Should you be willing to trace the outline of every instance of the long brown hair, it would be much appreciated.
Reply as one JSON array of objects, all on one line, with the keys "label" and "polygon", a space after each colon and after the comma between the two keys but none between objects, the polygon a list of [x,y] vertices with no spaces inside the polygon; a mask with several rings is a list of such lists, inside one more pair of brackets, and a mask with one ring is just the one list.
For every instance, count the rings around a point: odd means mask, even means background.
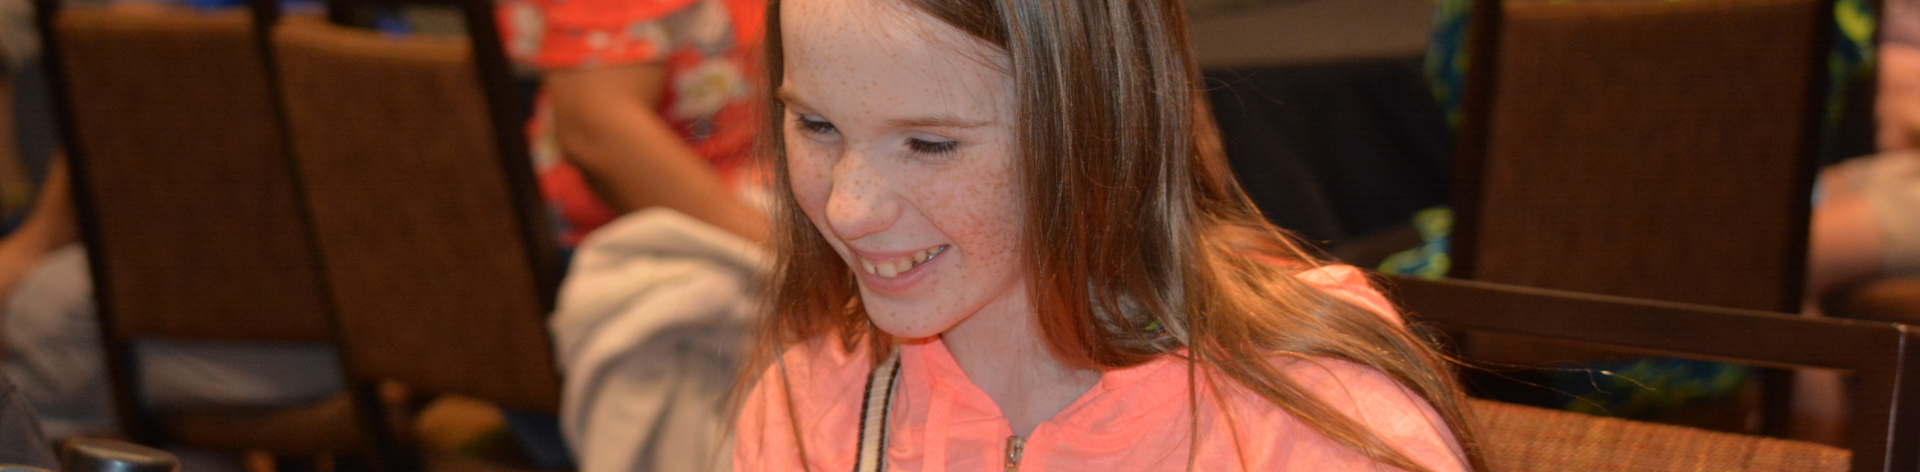
[{"label": "long brown hair", "polygon": [[[1178,0],[901,0],[941,21],[998,47],[1009,55],[1016,103],[1016,168],[1026,209],[1024,257],[1039,326],[1054,356],[1071,367],[1104,370],[1133,366],[1185,348],[1210,383],[1216,371],[1267,399],[1318,432],[1373,459],[1402,469],[1425,470],[1357,422],[1308,393],[1270,361],[1274,356],[1339,359],[1376,369],[1433,404],[1462,446],[1473,469],[1484,465],[1461,413],[1463,399],[1443,357],[1415,335],[1380,316],[1296,279],[1294,273],[1324,264],[1284,231],[1265,222],[1229,172],[1187,42],[1186,21]],[[893,348],[890,338],[867,321],[849,268],[804,215],[792,194],[782,133],[785,108],[776,102],[767,108],[762,134],[775,168],[777,255],[757,357],[763,360],[797,343],[833,335],[849,352],[865,341],[877,360]],[[769,1],[767,20],[767,91],[778,90],[784,68],[778,0]]]}]

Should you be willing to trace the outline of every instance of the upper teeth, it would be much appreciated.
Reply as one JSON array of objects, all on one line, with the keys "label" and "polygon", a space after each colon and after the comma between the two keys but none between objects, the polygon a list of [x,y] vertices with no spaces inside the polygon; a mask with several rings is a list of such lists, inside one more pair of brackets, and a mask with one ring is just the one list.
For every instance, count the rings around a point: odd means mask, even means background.
[{"label": "upper teeth", "polygon": [[924,250],[904,256],[883,261],[874,261],[863,258],[859,259],[864,269],[869,275],[877,275],[884,278],[892,278],[913,268],[929,260],[943,252],[948,246],[942,245],[937,247]]}]

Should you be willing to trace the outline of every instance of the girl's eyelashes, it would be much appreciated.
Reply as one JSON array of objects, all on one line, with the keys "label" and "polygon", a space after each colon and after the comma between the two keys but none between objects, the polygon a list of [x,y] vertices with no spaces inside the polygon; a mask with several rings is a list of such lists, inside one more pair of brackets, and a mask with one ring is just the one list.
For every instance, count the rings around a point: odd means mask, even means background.
[{"label": "girl's eyelashes", "polygon": [[835,133],[837,130],[832,123],[824,120],[811,118],[804,115],[796,115],[796,127],[801,131],[808,134],[819,135],[826,135]]},{"label": "girl's eyelashes", "polygon": [[[906,139],[907,148],[915,153],[925,155],[942,155],[952,152],[961,144],[957,141],[949,140],[928,139],[915,137]],[[794,125],[799,132],[822,138],[836,135],[838,131],[835,125],[828,121],[809,115],[795,115]]]},{"label": "girl's eyelashes", "polygon": [[953,151],[959,146],[959,142],[950,140],[944,141],[937,141],[915,138],[909,138],[907,142],[909,149],[916,153],[928,155],[940,155],[949,153]]}]

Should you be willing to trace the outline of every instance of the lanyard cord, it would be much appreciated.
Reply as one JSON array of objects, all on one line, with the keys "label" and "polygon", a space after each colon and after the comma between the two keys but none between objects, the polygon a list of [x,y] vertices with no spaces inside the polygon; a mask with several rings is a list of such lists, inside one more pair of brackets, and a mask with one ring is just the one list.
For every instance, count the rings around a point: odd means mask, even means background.
[{"label": "lanyard cord", "polygon": [[886,443],[886,428],[893,404],[891,400],[897,387],[900,368],[899,361],[898,349],[878,364],[869,375],[861,412],[859,446],[856,455],[854,472],[881,472],[885,469],[884,454]]}]

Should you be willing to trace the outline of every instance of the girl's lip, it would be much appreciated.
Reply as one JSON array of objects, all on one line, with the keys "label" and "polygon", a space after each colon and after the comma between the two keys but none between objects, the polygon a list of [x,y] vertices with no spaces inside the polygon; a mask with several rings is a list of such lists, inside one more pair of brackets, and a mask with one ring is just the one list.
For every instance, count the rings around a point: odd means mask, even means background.
[{"label": "girl's lip", "polygon": [[855,257],[873,261],[884,260],[888,260],[911,255],[921,251],[928,251],[936,249],[947,245],[945,244],[939,244],[928,247],[905,251],[879,252],[865,251],[849,247],[849,252],[852,252]]},{"label": "girl's lip", "polygon": [[[913,288],[931,272],[938,269],[948,257],[946,257],[953,248],[947,245],[926,249],[930,251],[943,247],[947,248],[931,256],[924,262],[918,264],[908,270],[891,277],[885,277],[867,272],[860,261],[856,260],[852,268],[865,288],[882,293],[901,293]],[[864,253],[855,251],[856,259],[878,253]],[[911,256],[919,250],[897,254],[892,257]]]},{"label": "girl's lip", "polygon": [[863,271],[869,274],[877,274],[883,277],[892,278],[932,259],[951,246],[943,244],[936,246],[904,253],[895,252],[884,255],[869,252],[867,253],[855,252],[855,264]]}]

